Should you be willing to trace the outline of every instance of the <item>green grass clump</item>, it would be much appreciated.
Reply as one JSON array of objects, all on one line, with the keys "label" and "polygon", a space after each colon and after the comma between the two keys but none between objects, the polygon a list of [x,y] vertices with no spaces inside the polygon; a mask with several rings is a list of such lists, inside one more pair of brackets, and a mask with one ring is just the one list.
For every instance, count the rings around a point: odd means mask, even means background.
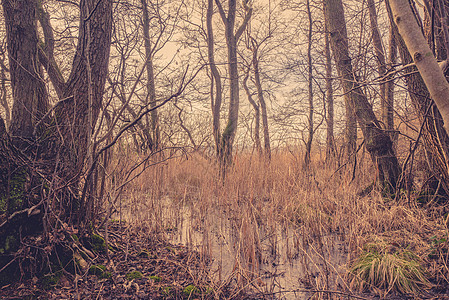
[{"label": "green grass clump", "polygon": [[128,281],[134,280],[135,279],[139,279],[143,278],[143,274],[139,271],[133,271],[129,273],[125,276]]},{"label": "green grass clump", "polygon": [[377,288],[383,290],[386,294],[393,291],[405,294],[418,294],[421,290],[430,288],[432,285],[427,279],[425,269],[422,267],[420,258],[412,252],[407,250],[399,250],[394,253],[389,253],[384,250],[379,252],[375,247],[371,247],[360,256],[353,264],[350,270],[352,277],[352,285],[362,290],[370,288]]}]

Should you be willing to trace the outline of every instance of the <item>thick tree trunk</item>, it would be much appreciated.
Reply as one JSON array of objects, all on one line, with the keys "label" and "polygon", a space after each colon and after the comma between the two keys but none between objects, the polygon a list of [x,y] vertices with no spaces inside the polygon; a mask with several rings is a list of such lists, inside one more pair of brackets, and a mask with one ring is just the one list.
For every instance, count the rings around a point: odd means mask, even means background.
[{"label": "thick tree trunk", "polygon": [[2,2],[4,11],[11,79],[11,85],[14,99],[11,122],[8,133],[12,136],[13,140],[21,145],[28,139],[33,139],[35,129],[34,127],[45,113],[48,106],[48,102],[45,85],[39,63],[37,47],[38,43],[38,39],[36,23],[36,1],[32,0],[6,0]]},{"label": "thick tree trunk", "polygon": [[[423,139],[427,156],[428,167],[429,175],[436,180],[428,180],[430,189],[436,188],[441,184],[445,191],[449,193],[449,181],[448,162],[447,157],[449,157],[449,137],[443,126],[444,124],[440,113],[434,102],[431,98],[428,90],[420,74],[416,71],[416,67],[412,66],[403,70],[409,75],[405,77],[406,84],[409,92],[410,97],[417,113],[421,120],[424,124]],[[394,19],[388,1],[387,4],[387,9],[394,31],[396,41],[397,41],[399,52],[403,65],[407,65],[413,62],[413,60],[402,37],[399,33],[398,29],[394,23]],[[433,39],[430,35],[427,40]],[[427,34],[432,34],[429,30]],[[439,178],[443,179],[440,182]]]},{"label": "thick tree trunk", "polygon": [[395,192],[400,170],[397,160],[392,148],[392,143],[388,134],[383,130],[375,116],[372,108],[355,77],[350,56],[349,55],[347,34],[343,6],[341,0],[325,0],[324,4],[325,12],[325,20],[327,24],[330,35],[331,47],[333,52],[344,93],[347,94],[352,106],[355,108],[356,118],[362,130],[365,141],[365,146],[370,154],[377,171],[378,183],[389,192]]},{"label": "thick tree trunk", "polygon": [[[110,47],[111,43],[112,15],[112,0],[97,1],[93,0],[85,0],[80,2],[80,21],[78,43],[69,78],[64,86],[63,93],[64,98],[69,100],[63,102],[55,109],[57,130],[60,134],[58,136],[58,155],[61,161],[57,165],[59,166],[57,174],[67,186],[60,198],[64,212],[65,217],[69,217],[73,220],[83,221],[86,216],[81,210],[89,203],[79,203],[79,181],[85,165],[89,143],[94,142],[89,140],[89,129],[94,129],[101,108],[105,82],[107,77]],[[95,78],[91,83],[88,77]]]},{"label": "thick tree trunk", "polygon": [[448,133],[449,119],[449,84],[446,79],[423,35],[420,28],[416,22],[415,17],[410,7],[408,0],[390,0],[390,2],[393,18],[404,41],[423,80],[442,117],[445,125],[446,133]]}]

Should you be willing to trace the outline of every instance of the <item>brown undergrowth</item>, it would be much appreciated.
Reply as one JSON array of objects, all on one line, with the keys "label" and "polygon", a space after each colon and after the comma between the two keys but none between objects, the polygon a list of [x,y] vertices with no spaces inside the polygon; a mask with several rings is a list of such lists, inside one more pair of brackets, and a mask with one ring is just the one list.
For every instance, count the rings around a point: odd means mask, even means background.
[{"label": "brown undergrowth", "polygon": [[[350,166],[339,169],[325,164],[316,157],[309,168],[303,168],[301,155],[290,151],[274,152],[270,163],[256,155],[244,154],[235,155],[232,166],[226,170],[225,178],[220,177],[218,167],[213,159],[197,154],[177,158],[148,169],[138,178],[127,186],[117,205],[123,219],[135,224],[145,224],[152,234],[158,234],[170,239],[178,233],[177,242],[196,250],[213,261],[209,276],[219,287],[220,283],[232,283],[244,291],[249,291],[277,297],[297,295],[319,298],[326,298],[334,292],[343,292],[349,294],[371,292],[383,297],[394,294],[427,295],[445,291],[448,285],[447,248],[447,228],[444,221],[444,216],[429,212],[427,208],[416,205],[414,193],[399,192],[397,199],[384,198],[377,190],[361,197],[360,192],[375,180],[375,171],[367,158],[359,157],[359,163],[355,171]],[[354,271],[357,263],[367,252],[367,245],[374,245],[385,254],[412,253],[418,264],[417,269],[422,270],[418,277],[409,278],[414,289],[397,288],[394,282],[398,277],[390,276],[391,283],[379,284]],[[289,261],[297,269],[279,272],[268,264],[279,264],[281,260]],[[390,274],[397,274],[392,270],[399,267],[391,260]]]}]

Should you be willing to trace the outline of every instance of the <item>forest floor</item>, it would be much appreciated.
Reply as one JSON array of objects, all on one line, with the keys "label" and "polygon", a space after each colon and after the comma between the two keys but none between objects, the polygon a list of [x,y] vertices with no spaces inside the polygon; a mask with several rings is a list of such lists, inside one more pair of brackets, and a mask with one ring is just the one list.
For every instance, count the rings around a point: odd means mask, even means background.
[{"label": "forest floor", "polygon": [[[114,169],[121,170],[122,178],[108,188],[113,198],[104,209],[113,212],[107,228],[100,225],[96,232],[110,246],[109,251],[98,251],[80,235],[80,242],[92,253],[77,273],[65,269],[42,276],[25,274],[24,279],[0,289],[0,299],[445,299],[449,300],[449,252],[448,205],[439,204],[433,193],[427,202],[417,201],[422,191],[417,188],[407,191],[400,190],[393,200],[374,190],[362,196],[360,192],[372,183],[375,172],[368,161],[360,158],[357,169],[342,170],[328,167],[317,158],[313,169],[306,171],[302,168],[298,157],[287,152],[274,155],[270,164],[249,156],[238,156],[225,179],[220,178],[215,165],[200,155],[186,159],[179,158],[152,168],[139,170],[128,166],[135,155],[123,156],[114,163]],[[71,233],[65,233],[65,239],[70,247],[74,242]],[[130,181],[135,174],[145,174]]]},{"label": "forest floor", "polygon": [[0,299],[208,299],[241,298],[248,299],[253,297],[231,289],[227,286],[215,287],[207,275],[207,264],[198,252],[187,250],[185,246],[171,244],[160,240],[153,240],[141,230],[116,224],[109,228],[108,232],[110,249],[109,255],[98,255],[89,263],[89,267],[84,274],[76,275],[67,272],[50,274],[40,278],[35,277],[17,282],[0,288]]}]

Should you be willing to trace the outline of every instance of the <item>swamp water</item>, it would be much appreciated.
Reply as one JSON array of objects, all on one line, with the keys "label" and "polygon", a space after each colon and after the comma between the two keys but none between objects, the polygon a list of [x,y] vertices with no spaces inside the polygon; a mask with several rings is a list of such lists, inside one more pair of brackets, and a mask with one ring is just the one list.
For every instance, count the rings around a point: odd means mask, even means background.
[{"label": "swamp water", "polygon": [[341,236],[334,234],[310,234],[310,231],[299,224],[263,219],[258,213],[256,208],[250,205],[203,205],[167,199],[157,203],[151,201],[142,207],[136,203],[124,209],[130,213],[121,216],[125,219],[150,219],[157,220],[159,228],[162,228],[171,243],[182,245],[197,251],[209,266],[211,279],[219,283],[233,283],[236,287],[257,293],[263,293],[270,299],[308,299],[314,295],[318,298],[327,298],[328,293],[318,291],[331,291],[346,290],[344,276],[348,259],[347,250]]}]

